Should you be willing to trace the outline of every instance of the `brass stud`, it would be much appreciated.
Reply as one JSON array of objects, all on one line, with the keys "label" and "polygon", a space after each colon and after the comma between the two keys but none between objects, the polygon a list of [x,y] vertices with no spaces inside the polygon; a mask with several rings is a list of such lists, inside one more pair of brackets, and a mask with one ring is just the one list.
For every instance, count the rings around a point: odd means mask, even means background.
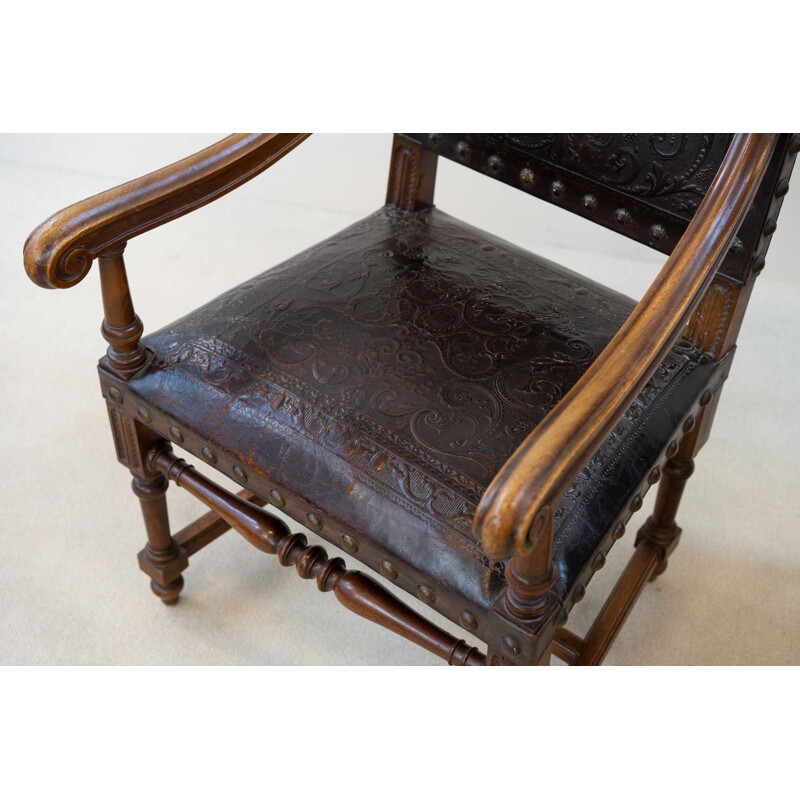
[{"label": "brass stud", "polygon": [[500,157],[496,155],[492,155],[488,160],[488,165],[491,170],[496,173],[500,171],[503,167],[503,162]]},{"label": "brass stud", "polygon": [[277,490],[273,489],[269,492],[269,499],[272,504],[279,508],[285,506],[286,501],[280,493]]},{"label": "brass stud", "polygon": [[579,583],[575,588],[572,595],[573,603],[577,604],[582,601],[585,596],[585,586],[583,583]]},{"label": "brass stud", "polygon": [[533,184],[535,176],[532,170],[528,168],[523,168],[520,173],[520,180],[523,185],[527,187]]},{"label": "brass stud", "polygon": [[435,591],[425,584],[421,584],[417,586],[416,595],[423,602],[427,604],[431,604],[435,602],[436,598]]},{"label": "brass stud", "polygon": [[585,208],[590,211],[594,211],[598,206],[598,202],[595,196],[591,194],[587,194],[582,198],[582,202]]},{"label": "brass stud", "polygon": [[429,140],[434,144],[438,144],[441,140],[442,136],[440,133],[431,133],[427,136],[429,136]]},{"label": "brass stud", "polygon": [[502,648],[508,655],[515,656],[519,656],[521,652],[519,644],[511,635],[503,635],[501,642]]},{"label": "brass stud", "polygon": [[145,422],[151,422],[153,418],[151,413],[148,409],[143,406],[139,406],[137,409],[137,415]]},{"label": "brass stud", "polygon": [[661,470],[659,467],[655,467],[650,473],[648,477],[648,484],[653,485],[657,483],[660,479],[661,475]]},{"label": "brass stud", "polygon": [[554,623],[556,628],[562,628],[566,623],[568,618],[568,614],[565,608],[561,608],[556,617]]},{"label": "brass stud", "polygon": [[683,425],[683,429],[684,433],[688,433],[692,431],[695,426],[695,417],[691,414],[685,421]]},{"label": "brass stud", "polygon": [[204,446],[201,450],[201,455],[204,460],[211,464],[216,464],[217,458],[213,450],[209,446]]},{"label": "brass stud", "polygon": [[235,465],[232,470],[234,476],[241,482],[246,483],[248,480],[248,475],[239,465]]},{"label": "brass stud", "polygon": [[359,549],[358,545],[355,539],[350,536],[345,534],[341,538],[342,548],[351,553],[356,553]]},{"label": "brass stud", "polygon": [[777,228],[777,221],[773,218],[769,218],[766,223],[763,230],[763,235],[768,236],[773,235]]},{"label": "brass stud", "polygon": [[664,226],[660,224],[654,224],[651,228],[651,234],[653,238],[660,241],[667,237],[667,232]]},{"label": "brass stud", "polygon": [[740,253],[743,250],[744,246],[740,238],[739,237],[735,237],[729,249],[730,252],[736,254]]},{"label": "brass stud", "polygon": [[711,390],[707,389],[701,396],[699,402],[700,406],[704,407],[708,405],[711,401],[713,396]]},{"label": "brass stud", "polygon": [[787,178],[783,178],[778,182],[775,192],[776,197],[782,197],[786,195],[789,189],[789,181]]},{"label": "brass stud", "polygon": [[598,571],[604,567],[606,563],[606,555],[600,551],[596,556],[592,564],[592,568],[594,571]]},{"label": "brass stud", "polygon": [[764,269],[766,260],[763,254],[756,257],[753,262],[751,270],[753,274],[759,274]]},{"label": "brass stud", "polygon": [[184,437],[182,433],[177,426],[170,427],[168,432],[172,440],[178,444],[183,443]]},{"label": "brass stud", "polygon": [[380,573],[385,577],[390,580],[396,580],[398,576],[397,568],[388,560],[384,560],[379,564]]},{"label": "brass stud", "polygon": [[790,154],[797,154],[800,150],[800,134],[796,134],[792,140],[789,149]]},{"label": "brass stud", "polygon": [[637,493],[631,502],[630,507],[631,511],[635,513],[641,509],[642,505],[642,498],[641,494]]},{"label": "brass stud", "polygon": [[317,514],[313,512],[308,512],[306,516],[307,525],[311,530],[318,531],[322,530],[323,526],[323,521]]},{"label": "brass stud", "polygon": [[469,611],[462,611],[459,616],[458,619],[459,624],[464,628],[473,632],[478,627],[478,623],[475,617]]},{"label": "brass stud", "polygon": [[679,447],[679,444],[677,440],[673,440],[668,446],[666,450],[666,457],[670,458],[674,457],[678,451]]},{"label": "brass stud", "polygon": [[623,521],[619,521],[616,526],[612,534],[612,540],[617,541],[623,537],[626,531],[626,527]]},{"label": "brass stud", "polygon": [[620,208],[615,211],[615,217],[616,221],[620,224],[626,224],[630,222],[631,216],[628,210],[623,208]]},{"label": "brass stud", "polygon": [[456,146],[456,151],[459,156],[465,159],[469,157],[471,152],[470,147],[468,143],[464,141],[459,141]]},{"label": "brass stud", "polygon": [[122,393],[120,391],[117,387],[111,386],[108,390],[108,398],[114,402],[118,403],[122,403],[123,399]]},{"label": "brass stud", "polygon": [[565,184],[561,180],[556,180],[552,182],[551,187],[552,194],[559,197],[564,195],[566,190]]}]

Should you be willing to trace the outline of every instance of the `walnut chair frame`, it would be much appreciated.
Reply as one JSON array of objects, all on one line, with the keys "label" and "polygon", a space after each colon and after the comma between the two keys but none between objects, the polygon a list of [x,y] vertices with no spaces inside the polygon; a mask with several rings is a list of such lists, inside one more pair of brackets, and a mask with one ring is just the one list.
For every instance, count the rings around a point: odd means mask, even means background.
[{"label": "walnut chair frame", "polygon": [[[177,163],[61,210],[36,229],[25,243],[24,260],[28,276],[41,287],[65,289],[79,283],[98,259],[104,309],[102,332],[109,346],[99,369],[119,461],[130,470],[144,517],[148,543],[138,556],[141,569],[150,577],[152,590],[165,604],[177,603],[188,559],[230,528],[307,579],[314,578],[320,591],[331,591],[346,608],[393,631],[455,665],[548,664],[553,654],[571,664],[600,664],[648,581],[664,571],[681,534],[675,516],[696,455],[708,436],[754,279],[760,273],[800,140],[791,134],[741,134],[733,136],[715,178],[678,242],[665,242],[664,228],[657,222],[647,233],[648,243],[670,253],[665,265],[613,340],[497,473],[479,504],[473,527],[490,559],[506,559],[506,589],[493,608],[497,624],[480,632],[489,649],[486,655],[419,615],[365,573],[347,569],[342,558],[332,557],[262,508],[270,501],[320,532],[323,523],[313,511],[304,515],[276,489],[259,496],[244,488],[237,495],[222,489],[172,453],[170,439],[242,483],[248,479],[240,466],[217,465],[213,450],[185,440],[183,430],[168,427],[125,393],[126,382],[149,366],[152,355],[141,342],[143,324],[134,311],[122,255],[128,240],[214,200],[266,170],[300,144],[309,134],[237,134]],[[565,602],[553,594],[553,510],[582,469],[622,417],[675,342],[683,336],[721,363],[720,376],[702,392],[587,567],[587,574]],[[476,146],[467,135],[397,135],[394,140],[387,203],[411,211],[433,204],[437,155],[464,157]],[[641,507],[644,491],[661,480],[654,512],[638,532],[634,554],[585,639],[564,628],[571,606],[581,599],[590,576],[604,565],[607,551],[624,533],[628,518]],[[171,480],[209,507],[207,514],[173,535],[169,527],[165,492]],[[489,154],[487,174],[500,169],[501,157]],[[597,220],[609,226],[627,221],[618,210],[615,218]],[[528,168],[519,173],[523,186],[534,181]],[[587,194],[577,212],[594,209]],[[550,195],[562,194],[558,179],[550,185]],[[338,540],[353,553],[349,535]],[[457,620],[470,630],[468,615]]]}]

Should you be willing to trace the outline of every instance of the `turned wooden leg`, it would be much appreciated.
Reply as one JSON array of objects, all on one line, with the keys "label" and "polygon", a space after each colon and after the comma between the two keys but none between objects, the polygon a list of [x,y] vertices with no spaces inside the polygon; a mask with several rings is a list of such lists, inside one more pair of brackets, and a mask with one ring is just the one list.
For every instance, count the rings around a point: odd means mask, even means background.
[{"label": "turned wooden leg", "polygon": [[636,541],[637,547],[644,539],[657,547],[659,552],[659,559],[650,579],[652,581],[666,570],[669,556],[677,546],[682,529],[676,524],[676,516],[686,483],[694,470],[694,460],[682,458],[682,452],[665,464],[653,513],[638,531]]},{"label": "turned wooden leg", "polygon": [[171,535],[169,524],[166,499],[168,481],[162,473],[147,466],[143,455],[161,439],[158,435],[126,414],[121,407],[124,401],[123,390],[116,386],[104,386],[104,394],[108,401],[109,417],[118,460],[129,469],[133,476],[132,489],[140,501],[148,541],[145,547],[138,555],[139,567],[150,577],[152,590],[165,604],[174,605],[184,584],[181,574],[188,565],[188,553]]},{"label": "turned wooden leg", "polygon": [[133,493],[139,498],[148,539],[147,545],[139,555],[140,565],[145,572],[151,575],[151,589],[166,605],[176,605],[185,581],[180,573],[188,564],[188,558],[172,537],[170,531],[166,498],[168,481],[162,473],[151,479],[134,478],[132,482]]}]

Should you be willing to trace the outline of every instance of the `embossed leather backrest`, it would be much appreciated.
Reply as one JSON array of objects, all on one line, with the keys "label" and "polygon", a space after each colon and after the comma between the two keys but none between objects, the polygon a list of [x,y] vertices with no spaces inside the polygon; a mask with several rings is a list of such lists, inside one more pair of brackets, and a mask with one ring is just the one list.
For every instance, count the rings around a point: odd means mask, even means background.
[{"label": "embossed leather backrest", "polygon": [[670,253],[693,216],[715,176],[733,135],[704,133],[650,134],[619,133],[613,134],[572,133],[428,134],[401,134],[438,154],[540,198],[555,204],[663,252]]}]

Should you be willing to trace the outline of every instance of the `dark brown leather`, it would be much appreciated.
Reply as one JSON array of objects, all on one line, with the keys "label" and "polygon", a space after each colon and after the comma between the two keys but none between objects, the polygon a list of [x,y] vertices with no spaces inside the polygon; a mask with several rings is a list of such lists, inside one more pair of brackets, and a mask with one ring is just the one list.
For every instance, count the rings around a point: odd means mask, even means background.
[{"label": "dark brown leather", "polygon": [[415,133],[403,135],[440,155],[584,217],[665,253],[672,251],[698,207],[717,172],[732,139],[732,134],[696,133],[474,133],[434,134]]},{"label": "dark brown leather", "polygon": [[[309,250],[231,290],[144,340],[155,355],[153,365],[126,385],[146,407],[183,431],[193,431],[228,463],[241,463],[250,476],[249,488],[279,486],[366,542],[356,559],[372,546],[449,596],[487,609],[503,586],[502,565],[489,563],[471,529],[472,515],[484,489],[506,459],[592,363],[634,307],[633,300],[432,209],[410,213],[387,207]],[[564,595],[713,373],[712,360],[684,342],[675,347],[611,437],[585,470],[556,513],[556,591]]]}]

